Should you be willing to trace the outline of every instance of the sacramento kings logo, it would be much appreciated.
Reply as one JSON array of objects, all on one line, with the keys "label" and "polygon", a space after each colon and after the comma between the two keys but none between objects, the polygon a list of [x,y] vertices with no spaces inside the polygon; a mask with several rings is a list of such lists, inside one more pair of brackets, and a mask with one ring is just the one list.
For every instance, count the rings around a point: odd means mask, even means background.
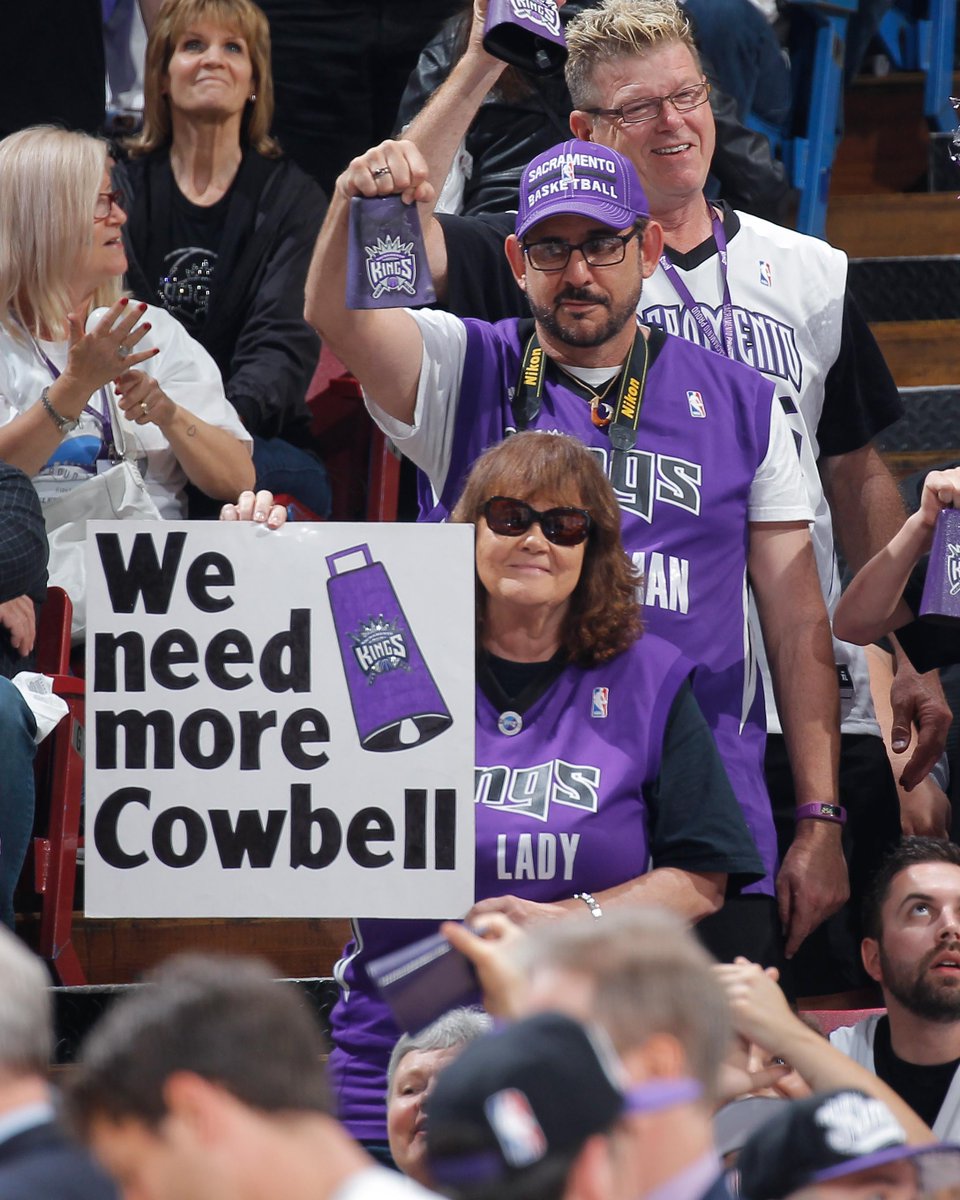
[{"label": "sacramento kings logo", "polygon": [[366,269],[368,279],[372,289],[372,298],[377,299],[387,292],[402,292],[411,296],[415,295],[417,266],[414,254],[414,242],[402,243],[399,237],[381,237],[372,245],[363,247],[367,256]]},{"label": "sacramento kings logo", "polygon": [[561,27],[558,8],[554,0],[511,0],[511,7],[516,17],[521,20],[526,20],[547,29],[554,36],[559,35]]},{"label": "sacramento kings logo", "polygon": [[955,597],[960,591],[960,544],[947,544],[946,572],[950,595]]},{"label": "sacramento kings logo", "polygon": [[357,632],[349,635],[353,644],[353,652],[360,667],[366,676],[368,685],[372,685],[378,676],[400,669],[409,671],[408,653],[403,633],[399,626],[399,620],[388,621],[381,614],[362,623]]}]

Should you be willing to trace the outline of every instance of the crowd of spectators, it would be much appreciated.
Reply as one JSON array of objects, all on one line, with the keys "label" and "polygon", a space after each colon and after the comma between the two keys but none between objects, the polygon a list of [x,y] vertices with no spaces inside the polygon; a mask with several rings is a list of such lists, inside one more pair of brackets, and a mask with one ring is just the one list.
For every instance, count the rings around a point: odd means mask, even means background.
[{"label": "crowd of spectators", "polygon": [[[48,1079],[53,1027],[46,973],[24,944],[0,926],[0,1200],[356,1199],[444,1194],[456,1200],[847,1200],[960,1192],[960,863],[941,784],[931,782],[951,717],[933,668],[960,660],[955,627],[919,619],[934,530],[960,497],[960,469],[931,473],[909,519],[875,439],[903,413],[898,390],[849,289],[845,254],[784,224],[790,189],[761,127],[787,133],[797,87],[782,45],[785,7],[752,0],[570,0],[558,6],[569,52],[564,74],[543,78],[497,59],[483,42],[487,0],[337,5],[302,0],[53,0],[0,15],[7,86],[0,102],[0,923],[15,929],[15,891],[33,828],[36,720],[12,677],[30,666],[47,581],[65,585],[84,634],[83,525],[109,487],[134,484],[129,517],[259,520],[284,537],[287,492],[324,518],[332,496],[306,401],[322,347],[359,381],[370,416],[415,471],[419,519],[476,525],[476,764],[529,770],[560,755],[596,765],[594,801],[543,812],[544,826],[579,847],[566,872],[501,873],[517,834],[502,803],[477,795],[475,905],[439,930],[468,962],[483,1000],[403,1037],[367,968],[371,959],[437,931],[438,922],[359,919],[341,963],[328,1045],[302,994],[255,961],[180,956],[109,1008],[58,1089]],[[354,198],[396,197],[418,205],[437,304],[421,308],[347,308],[348,214]],[[878,1008],[826,1037],[794,1012],[795,997],[856,992]],[[857,68],[887,3],[867,3],[852,22],[847,73]],[[602,724],[582,716],[609,687],[628,699]],[[42,86],[23,51],[41,23],[47,60]]]}]

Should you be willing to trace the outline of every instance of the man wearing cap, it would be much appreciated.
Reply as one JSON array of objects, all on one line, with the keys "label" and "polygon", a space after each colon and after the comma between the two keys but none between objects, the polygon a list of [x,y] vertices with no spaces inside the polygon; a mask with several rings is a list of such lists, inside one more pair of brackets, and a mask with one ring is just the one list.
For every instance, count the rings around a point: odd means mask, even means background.
[{"label": "man wearing cap", "polygon": [[806,1200],[854,1200],[883,1197],[887,1200],[910,1200],[960,1186],[960,1147],[951,1145],[910,1145],[906,1133],[883,1102],[856,1090],[838,1090],[791,1102],[747,1140],[737,1161],[740,1195],[746,1200],[784,1200],[788,1197],[802,1197]]},{"label": "man wearing cap", "polygon": [[[810,517],[790,430],[769,383],[746,367],[658,330],[639,326],[635,315],[644,279],[655,269],[663,240],[632,164],[614,149],[572,139],[535,158],[525,170],[516,230],[504,247],[513,273],[529,302],[534,319],[488,324],[430,310],[347,310],[344,305],[348,205],[353,197],[400,193],[407,202],[432,198],[431,186],[411,165],[402,143],[388,143],[353,161],[340,178],[315,251],[307,286],[306,317],[361,381],[374,418],[421,470],[421,505],[433,520],[449,513],[473,461],[485,447],[520,428],[560,431],[578,436],[603,461],[621,500],[623,540],[645,577],[646,627],[673,641],[699,665],[692,684],[769,875],[760,886],[760,906],[738,918],[732,948],[766,962],[777,960],[781,943],[773,892],[776,851],[769,803],[763,779],[763,703],[746,632],[746,576],[757,594],[785,710],[791,714],[792,748],[809,766],[810,799],[835,800],[838,701],[827,617],[816,575],[808,528]],[[797,940],[846,894],[817,878],[816,902],[790,910],[791,940]],[[837,855],[835,876],[844,877],[839,839],[827,838],[822,856]]]},{"label": "man wearing cap", "polygon": [[[570,119],[575,136],[614,147],[632,160],[648,193],[652,216],[664,226],[666,246],[645,286],[639,318],[753,366],[775,385],[801,454],[809,502],[815,513],[814,546],[824,596],[831,611],[840,596],[832,522],[848,563],[861,566],[900,526],[904,516],[897,489],[871,440],[902,412],[894,383],[863,318],[848,294],[846,257],[826,244],[720,205],[708,206],[703,194],[716,138],[708,91],[686,17],[672,0],[603,0],[568,25],[568,83],[576,108]],[[824,810],[817,750],[797,745],[789,694],[766,687],[767,765],[784,865],[778,883],[782,917],[790,929],[790,954],[826,913],[845,870],[837,849],[844,838],[858,892],[885,849],[899,837],[899,810],[894,784],[873,710],[863,651],[835,640],[832,652],[841,690],[842,743],[840,795]],[[499,249],[511,223],[508,214],[433,219],[425,214],[424,234],[439,297],[453,313],[492,320],[524,313],[524,303]],[[460,140],[505,65],[484,51],[480,34],[485,2],[478,0],[466,53],[406,134],[423,156],[417,159],[433,183],[443,180]],[[907,788],[925,775],[942,750],[951,715],[940,692],[918,678],[901,657],[896,683],[894,748],[907,749],[912,719],[920,722],[920,742],[902,777]],[[837,954],[825,954],[826,930],[804,958],[807,991],[820,993],[858,985],[859,979],[838,975]],[[906,822],[918,832],[935,832],[943,820],[905,798]],[[826,816],[849,796],[853,816],[846,830]],[[856,935],[845,931],[842,952],[856,959]],[[656,589],[645,597],[651,613],[662,601]]]},{"label": "man wearing cap", "polygon": [[427,1159],[433,1181],[454,1200],[599,1200],[631,1197],[629,1162],[620,1121],[628,1106],[624,1073],[605,1037],[597,1030],[589,1031],[569,1017],[551,1013],[531,1017],[473,1042],[440,1075],[427,1104]]}]

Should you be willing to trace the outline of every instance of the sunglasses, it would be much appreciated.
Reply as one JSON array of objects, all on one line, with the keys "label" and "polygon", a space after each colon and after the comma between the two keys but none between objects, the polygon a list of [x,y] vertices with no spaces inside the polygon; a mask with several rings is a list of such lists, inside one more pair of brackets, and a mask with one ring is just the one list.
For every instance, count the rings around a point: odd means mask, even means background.
[{"label": "sunglasses", "polygon": [[486,501],[480,508],[488,526],[494,533],[505,536],[516,537],[526,533],[535,522],[539,525],[544,537],[553,544],[566,547],[578,546],[589,536],[593,523],[589,512],[585,509],[569,506],[556,507],[540,512],[524,501],[507,497],[497,496]]}]

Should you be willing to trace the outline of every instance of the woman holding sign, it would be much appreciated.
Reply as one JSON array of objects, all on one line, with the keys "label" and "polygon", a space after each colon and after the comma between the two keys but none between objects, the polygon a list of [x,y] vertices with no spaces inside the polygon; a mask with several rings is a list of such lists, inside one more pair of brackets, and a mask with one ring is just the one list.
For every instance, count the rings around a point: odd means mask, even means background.
[{"label": "woman holding sign", "polygon": [[[636,576],[620,542],[620,508],[596,458],[572,437],[534,432],[517,434],[487,451],[475,464],[451,519],[475,524],[478,644],[476,712],[476,903],[465,920],[497,910],[522,925],[580,915],[597,917],[622,904],[658,904],[695,921],[721,908],[726,891],[761,878],[762,865],[689,684],[692,666],[672,645],[642,631]],[[362,920],[337,972],[345,990],[332,1015],[334,1047],[330,1065],[339,1090],[340,1114],[356,1136],[375,1149],[384,1139],[385,1068],[398,1031],[369,979],[365,964],[432,931],[429,922]],[[263,493],[224,515],[283,520]]]}]

